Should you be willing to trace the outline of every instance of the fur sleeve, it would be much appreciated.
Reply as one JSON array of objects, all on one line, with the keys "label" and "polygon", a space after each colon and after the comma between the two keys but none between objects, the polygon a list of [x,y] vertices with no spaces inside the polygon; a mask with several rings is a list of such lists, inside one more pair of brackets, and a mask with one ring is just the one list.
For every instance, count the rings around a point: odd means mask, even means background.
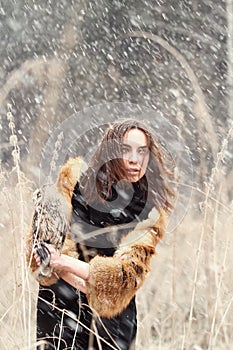
[{"label": "fur sleeve", "polygon": [[125,236],[113,257],[103,257],[97,256],[90,261],[90,272],[88,280],[86,281],[87,297],[90,306],[102,317],[111,318],[119,314],[126,308],[130,301],[134,296],[136,292],[142,285],[150,269],[150,264],[151,258],[155,253],[155,249],[156,245],[163,235],[166,228],[166,216],[165,212],[158,213],[155,207],[151,212],[147,220],[138,223],[134,230]]}]

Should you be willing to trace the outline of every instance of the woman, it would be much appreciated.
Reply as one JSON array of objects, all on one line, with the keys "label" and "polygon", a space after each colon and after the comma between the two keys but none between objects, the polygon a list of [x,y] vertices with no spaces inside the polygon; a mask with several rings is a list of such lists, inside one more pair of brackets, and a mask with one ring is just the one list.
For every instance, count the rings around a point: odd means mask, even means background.
[{"label": "woman", "polygon": [[[46,349],[118,349],[123,350],[132,349],[136,334],[137,324],[135,294],[142,284],[149,269],[150,259],[155,252],[155,246],[164,233],[167,215],[171,211],[174,193],[169,184],[169,179],[174,179],[172,162],[156,140],[152,133],[139,122],[135,120],[118,121],[109,127],[100,145],[91,160],[88,168],[74,188],[72,200],[73,213],[71,231],[79,253],[79,260],[60,253],[48,245],[51,255],[50,266],[58,273],[60,278],[58,282],[49,287],[40,287],[37,309],[37,340],[46,340]],[[35,258],[39,266],[40,259],[35,251]],[[169,171],[167,164],[171,165]]]}]

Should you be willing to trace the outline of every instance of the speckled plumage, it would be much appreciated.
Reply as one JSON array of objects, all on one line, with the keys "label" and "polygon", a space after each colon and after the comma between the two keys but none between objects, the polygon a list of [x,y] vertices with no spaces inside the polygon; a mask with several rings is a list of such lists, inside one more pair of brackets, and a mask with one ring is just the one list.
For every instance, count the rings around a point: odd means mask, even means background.
[{"label": "speckled plumage", "polygon": [[[81,173],[85,168],[85,162],[78,157],[76,158],[70,158],[60,171],[56,183],[52,185],[46,185],[34,192],[34,211],[27,241],[27,251],[26,253],[27,261],[35,277],[41,285],[50,285],[56,282],[58,278],[57,274],[53,271],[49,265],[49,255],[44,248],[44,242],[52,245],[59,251],[72,256],[78,257],[75,244],[69,237],[70,220],[72,211],[71,200],[74,187],[79,178]],[[39,269],[31,252],[38,246],[40,250],[45,257],[42,260]]]}]

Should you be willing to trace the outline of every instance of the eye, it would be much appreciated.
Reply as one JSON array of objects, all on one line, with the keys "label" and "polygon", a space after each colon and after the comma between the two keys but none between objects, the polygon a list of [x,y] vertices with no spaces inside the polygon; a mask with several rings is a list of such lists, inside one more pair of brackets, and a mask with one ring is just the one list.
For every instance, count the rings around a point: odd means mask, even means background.
[{"label": "eye", "polygon": [[122,148],[122,153],[125,154],[129,152],[129,148],[124,146]]},{"label": "eye", "polygon": [[149,149],[144,147],[145,148],[140,148],[138,149],[138,153],[142,155],[146,155],[148,153]]}]

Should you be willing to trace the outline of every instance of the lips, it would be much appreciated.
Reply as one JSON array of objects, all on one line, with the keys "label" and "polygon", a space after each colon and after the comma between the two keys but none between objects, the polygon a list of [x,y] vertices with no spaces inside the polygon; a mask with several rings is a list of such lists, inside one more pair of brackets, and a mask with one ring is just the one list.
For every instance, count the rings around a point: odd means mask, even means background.
[{"label": "lips", "polygon": [[132,168],[127,170],[129,171],[128,172],[131,174],[138,174],[140,171],[140,169]]}]

